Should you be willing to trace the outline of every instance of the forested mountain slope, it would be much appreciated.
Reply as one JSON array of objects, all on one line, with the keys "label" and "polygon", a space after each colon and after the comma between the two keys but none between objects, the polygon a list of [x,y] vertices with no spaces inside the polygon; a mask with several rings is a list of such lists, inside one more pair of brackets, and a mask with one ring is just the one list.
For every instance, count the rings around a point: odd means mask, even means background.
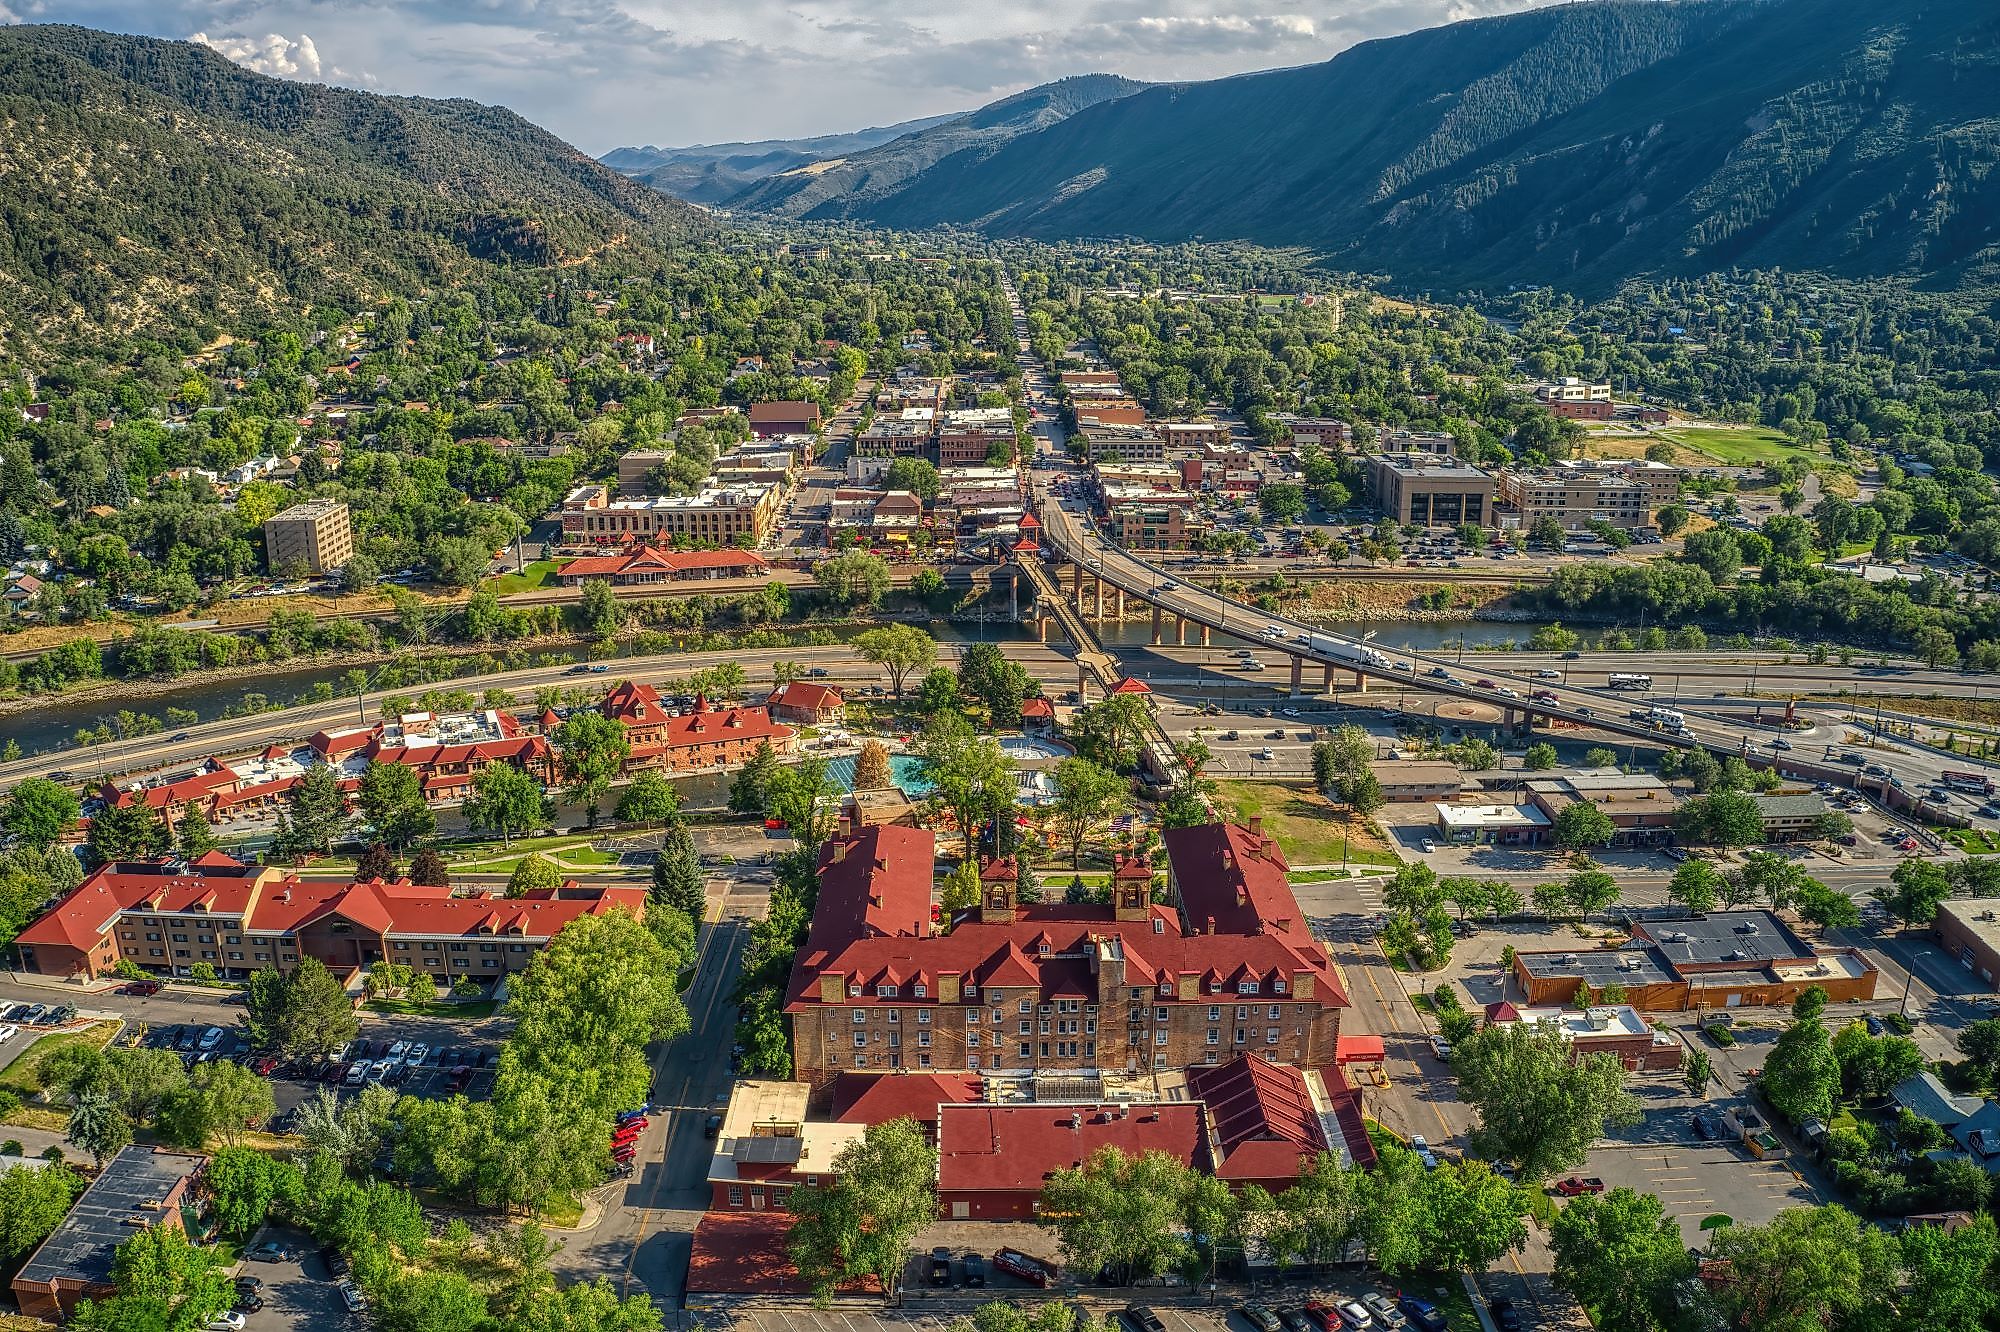
[{"label": "forested mountain slope", "polygon": [[1340,263],[1425,283],[1492,288],[1538,282],[1599,291],[1635,273],[1707,271],[1737,265],[1822,269],[1851,275],[1918,274],[1949,282],[1992,275],[2000,209],[2000,9],[1986,0],[1608,0],[1462,23],[1361,45],[1321,65],[1141,91],[1020,136],[979,159],[948,158],[886,194],[827,201],[819,207],[902,228],[948,223],[1035,236],[1131,235],[1160,240],[1228,237],[1317,247]]},{"label": "forested mountain slope", "polygon": [[273,79],[242,69],[204,46],[55,26],[0,26],[0,338],[41,342],[138,331],[188,319],[217,320],[250,310],[450,280],[483,262],[558,264],[617,245],[644,250],[701,225],[692,209],[620,176],[509,111],[473,103],[383,96]]}]

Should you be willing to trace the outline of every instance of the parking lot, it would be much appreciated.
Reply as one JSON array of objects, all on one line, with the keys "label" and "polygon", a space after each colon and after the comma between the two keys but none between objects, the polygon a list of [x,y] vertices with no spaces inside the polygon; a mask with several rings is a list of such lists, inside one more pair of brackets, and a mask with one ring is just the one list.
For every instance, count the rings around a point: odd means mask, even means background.
[{"label": "parking lot", "polygon": [[[246,1249],[246,1258],[233,1272],[231,1276],[257,1280],[255,1295],[263,1307],[245,1313],[245,1332],[317,1332],[321,1329],[356,1328],[365,1326],[365,1316],[348,1312],[331,1273],[310,1239],[299,1231],[267,1226]],[[283,1247],[284,1257],[271,1258],[258,1253],[261,1246],[274,1243]]]}]

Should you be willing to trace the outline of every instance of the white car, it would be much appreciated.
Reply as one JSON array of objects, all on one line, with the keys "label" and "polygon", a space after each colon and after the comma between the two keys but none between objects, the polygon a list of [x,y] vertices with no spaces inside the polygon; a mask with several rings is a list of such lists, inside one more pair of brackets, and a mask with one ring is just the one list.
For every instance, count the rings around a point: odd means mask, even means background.
[{"label": "white car", "polygon": [[409,1043],[404,1041],[396,1041],[391,1045],[386,1053],[386,1058],[391,1062],[401,1062],[409,1051]]},{"label": "white car", "polygon": [[1533,674],[1535,678],[1542,679],[1560,679],[1562,674],[1559,670],[1544,668],[1536,670]]},{"label": "white car", "polygon": [[1264,747],[1258,751],[1256,757],[1261,760],[1266,761],[1272,761],[1275,757],[1275,751],[1269,747]]},{"label": "white car", "polygon": [[405,1059],[407,1064],[413,1067],[423,1065],[430,1052],[429,1047],[425,1044],[420,1043],[411,1047]]},{"label": "white car", "polygon": [[206,1051],[215,1049],[224,1034],[220,1027],[209,1027],[204,1031],[198,1043],[199,1049]]},{"label": "white car", "polygon": [[336,1287],[347,1309],[351,1312],[359,1313],[367,1308],[365,1297],[355,1284],[350,1279],[342,1279]]},{"label": "white car", "polygon": [[1376,1327],[1376,1323],[1367,1310],[1357,1301],[1350,1300],[1341,1302],[1337,1306],[1348,1328],[1367,1330]]},{"label": "white car", "polygon": [[1435,852],[1436,848],[1436,844],[1433,838],[1426,837],[1422,840],[1421,847],[1424,852],[1428,853]]},{"label": "white car", "polygon": [[4,1042],[11,1039],[19,1033],[19,1026],[11,1025],[0,1025],[0,1042]]},{"label": "white car", "polygon": [[230,1310],[219,1314],[204,1325],[208,1332],[240,1332],[246,1326],[246,1318],[241,1312]]}]

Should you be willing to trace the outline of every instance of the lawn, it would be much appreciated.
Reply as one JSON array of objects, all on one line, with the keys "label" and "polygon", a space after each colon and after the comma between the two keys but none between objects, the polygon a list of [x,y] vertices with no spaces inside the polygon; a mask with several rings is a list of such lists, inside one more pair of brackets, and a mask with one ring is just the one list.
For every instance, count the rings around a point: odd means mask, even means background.
[{"label": "lawn", "polygon": [[1800,458],[1816,463],[1829,457],[1824,451],[1796,447],[1777,431],[1761,426],[1701,427],[1681,426],[1668,430],[1655,430],[1654,436],[1695,451],[1727,465],[1752,467],[1793,458]]},{"label": "lawn", "polygon": [[492,1016],[499,1006],[499,1001],[492,999],[460,1002],[440,1001],[424,1003],[402,999],[383,999],[366,1000],[364,1006],[367,1011],[381,1013],[412,1015],[449,1019],[477,1020]]},{"label": "lawn", "polygon": [[47,1054],[65,1045],[87,1043],[101,1049],[108,1042],[119,1024],[111,1021],[101,1021],[75,1031],[41,1037],[14,1059],[0,1074],[0,1089],[13,1092],[25,1101],[34,1095],[39,1089],[31,1079],[30,1072]]},{"label": "lawn", "polygon": [[[1341,813],[1329,800],[1305,788],[1274,782],[1226,781],[1218,783],[1216,802],[1238,822],[1247,823],[1251,815],[1262,815],[1264,830],[1276,838],[1288,861],[1294,865],[1336,865],[1343,860],[1343,821]],[[1399,861],[1364,819],[1354,819],[1346,857],[1349,864],[1395,865]]]},{"label": "lawn", "polygon": [[550,583],[559,568],[556,562],[543,560],[527,564],[521,572],[504,574],[487,580],[485,585],[499,595],[506,595],[540,589]]},{"label": "lawn", "polygon": [[1990,833],[1976,830],[1952,828],[1943,830],[1943,836],[1967,854],[1976,856],[1995,854],[1998,849],[1994,844],[1994,839]]}]

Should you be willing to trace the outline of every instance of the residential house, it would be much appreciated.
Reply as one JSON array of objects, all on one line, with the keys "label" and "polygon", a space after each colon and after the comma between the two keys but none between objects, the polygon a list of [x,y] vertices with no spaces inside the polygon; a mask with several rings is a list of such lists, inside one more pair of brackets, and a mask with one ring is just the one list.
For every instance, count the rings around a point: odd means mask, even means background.
[{"label": "residential house", "polygon": [[792,680],[781,686],[768,697],[767,702],[771,715],[779,720],[817,726],[842,724],[845,719],[845,701],[842,692],[836,687],[808,680]]}]

